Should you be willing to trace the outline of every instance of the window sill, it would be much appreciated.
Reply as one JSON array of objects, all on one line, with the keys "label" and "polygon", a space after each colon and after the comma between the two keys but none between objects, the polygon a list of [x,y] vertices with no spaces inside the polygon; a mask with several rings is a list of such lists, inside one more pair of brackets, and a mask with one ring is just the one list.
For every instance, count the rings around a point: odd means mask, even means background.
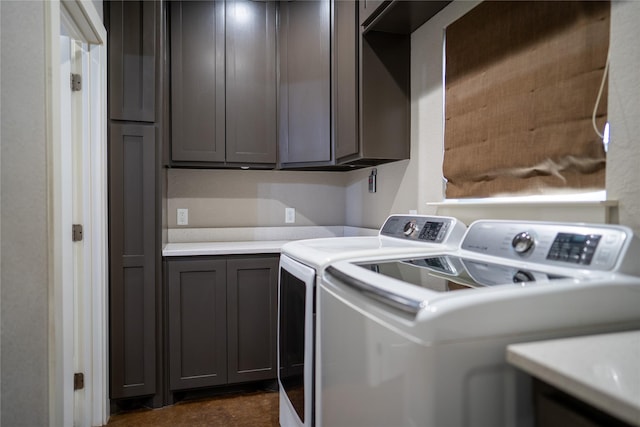
[{"label": "window sill", "polygon": [[565,206],[570,207],[618,207],[618,200],[515,200],[511,201],[505,200],[477,199],[463,200],[465,199],[452,199],[439,202],[428,202],[426,206],[442,207],[440,206],[468,208],[484,206],[508,206],[513,207],[520,206],[524,207],[541,206],[561,207]]},{"label": "window sill", "polygon": [[506,199],[491,199],[447,200],[440,202],[430,202],[426,205],[435,210],[438,215],[450,216],[455,217],[467,224],[479,219],[491,219],[569,222],[596,223],[605,223],[614,224],[618,222],[618,200],[538,200],[532,199],[528,200],[522,199],[510,200]]}]

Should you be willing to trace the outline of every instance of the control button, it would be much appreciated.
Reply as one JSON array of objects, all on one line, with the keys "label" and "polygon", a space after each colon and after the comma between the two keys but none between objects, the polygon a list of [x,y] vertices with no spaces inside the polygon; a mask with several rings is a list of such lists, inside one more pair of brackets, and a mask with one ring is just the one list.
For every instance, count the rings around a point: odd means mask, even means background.
[{"label": "control button", "polygon": [[415,222],[414,221],[410,221],[406,223],[403,230],[405,236],[410,236],[416,229],[417,231],[417,226]]},{"label": "control button", "polygon": [[606,245],[607,243],[608,245],[616,243],[618,239],[618,237],[617,233],[606,234],[604,241]]},{"label": "control button", "polygon": [[511,244],[516,253],[520,254],[524,254],[530,251],[534,247],[535,243],[534,237],[528,232],[523,232],[516,235],[513,239]]},{"label": "control button", "polygon": [[611,262],[612,252],[604,249],[599,252],[597,259],[597,263],[601,265],[607,265]]},{"label": "control button", "polygon": [[513,278],[513,282],[516,283],[520,283],[524,282],[535,281],[535,279],[533,275],[529,272],[523,270],[519,270],[514,274]]}]

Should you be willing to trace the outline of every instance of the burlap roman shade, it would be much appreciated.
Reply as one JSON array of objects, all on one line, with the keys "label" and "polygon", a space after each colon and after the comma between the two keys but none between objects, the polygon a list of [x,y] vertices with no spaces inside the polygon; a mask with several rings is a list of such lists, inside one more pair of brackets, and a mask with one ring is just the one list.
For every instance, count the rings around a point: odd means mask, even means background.
[{"label": "burlap roman shade", "polygon": [[[601,139],[594,131],[591,117],[606,64],[609,42],[610,2],[589,1],[485,1],[446,28],[445,117],[445,147],[443,171],[448,181],[446,198],[484,197],[507,193],[539,194],[557,189],[604,189],[605,169],[605,155]],[[606,85],[597,110],[597,125],[602,132],[607,116]]]}]

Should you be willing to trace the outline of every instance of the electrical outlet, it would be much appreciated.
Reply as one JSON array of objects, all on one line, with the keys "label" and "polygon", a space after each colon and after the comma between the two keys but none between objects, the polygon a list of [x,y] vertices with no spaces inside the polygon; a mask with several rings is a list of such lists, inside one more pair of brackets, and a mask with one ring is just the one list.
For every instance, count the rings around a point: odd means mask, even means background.
[{"label": "electrical outlet", "polygon": [[285,223],[295,223],[295,208],[285,208]]},{"label": "electrical outlet", "polygon": [[188,225],[188,209],[182,209],[178,208],[177,211],[177,225]]}]

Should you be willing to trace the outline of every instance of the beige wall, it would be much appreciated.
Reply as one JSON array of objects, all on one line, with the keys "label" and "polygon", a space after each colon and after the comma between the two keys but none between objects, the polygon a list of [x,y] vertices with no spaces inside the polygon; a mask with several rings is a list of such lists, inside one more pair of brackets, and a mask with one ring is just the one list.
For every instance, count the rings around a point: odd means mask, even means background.
[{"label": "beige wall", "polygon": [[0,285],[1,362],[0,379],[0,424],[7,426],[44,426],[49,424],[48,295],[47,157],[45,138],[45,24],[43,3],[32,1],[0,1],[0,105],[1,114],[0,147],[1,151],[0,182],[0,240],[1,244]]},{"label": "beige wall", "polygon": [[[377,166],[377,191],[373,193],[368,193],[368,178],[372,168],[348,172],[345,192],[346,202],[346,225],[374,228],[379,228],[387,217],[393,213],[408,213],[412,210],[418,210],[417,199],[418,193],[416,183],[417,161],[411,159]],[[412,147],[412,154],[417,147]]]},{"label": "beige wall", "polygon": [[296,209],[296,221],[293,226],[318,225],[345,225],[345,203],[344,190],[346,174],[338,172],[304,172],[288,171],[169,169],[168,174],[168,224],[170,228],[176,227],[176,208],[189,208],[189,227],[201,228],[218,227],[285,226],[285,207],[292,207]]}]

